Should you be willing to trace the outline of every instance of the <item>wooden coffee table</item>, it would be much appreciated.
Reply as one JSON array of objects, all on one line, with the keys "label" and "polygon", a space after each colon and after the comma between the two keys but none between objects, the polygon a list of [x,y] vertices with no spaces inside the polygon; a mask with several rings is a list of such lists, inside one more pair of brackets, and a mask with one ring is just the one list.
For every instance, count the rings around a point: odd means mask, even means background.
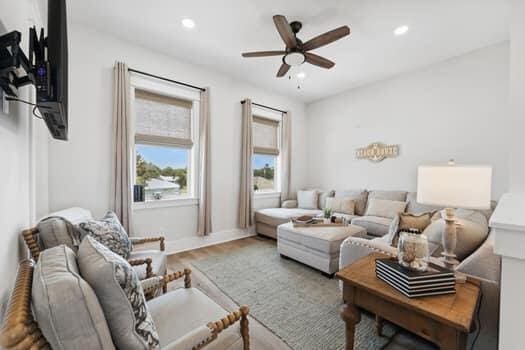
[{"label": "wooden coffee table", "polygon": [[359,307],[375,314],[378,332],[381,333],[382,320],[387,320],[436,344],[442,349],[446,350],[459,349],[466,349],[467,337],[471,330],[480,294],[479,281],[469,279],[464,283],[456,283],[456,294],[415,298],[408,298],[375,276],[375,259],[387,257],[380,254],[373,254],[365,257],[348,266],[335,275],[343,282],[343,299],[345,303],[341,310],[341,316],[346,325],[346,350],[353,350],[355,326],[361,319]]}]

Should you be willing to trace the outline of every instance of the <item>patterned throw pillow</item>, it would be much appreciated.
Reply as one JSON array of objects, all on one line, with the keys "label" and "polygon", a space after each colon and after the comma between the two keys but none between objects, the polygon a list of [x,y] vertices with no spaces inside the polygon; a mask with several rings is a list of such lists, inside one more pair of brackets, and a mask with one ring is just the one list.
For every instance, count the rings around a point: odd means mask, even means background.
[{"label": "patterned throw pillow", "polygon": [[115,253],[126,259],[129,258],[132,248],[132,244],[126,232],[115,213],[108,211],[103,218],[96,220],[92,220],[85,222],[79,224],[79,228],[84,231],[84,235],[89,235],[91,236]]},{"label": "patterned throw pillow", "polygon": [[141,283],[136,273],[127,261],[107,248],[90,236],[86,236],[79,247],[78,258],[79,269],[83,278],[88,282],[95,292],[104,312],[114,343],[118,349],[131,349],[150,350],[159,348],[159,337],[154,323],[148,309]]}]

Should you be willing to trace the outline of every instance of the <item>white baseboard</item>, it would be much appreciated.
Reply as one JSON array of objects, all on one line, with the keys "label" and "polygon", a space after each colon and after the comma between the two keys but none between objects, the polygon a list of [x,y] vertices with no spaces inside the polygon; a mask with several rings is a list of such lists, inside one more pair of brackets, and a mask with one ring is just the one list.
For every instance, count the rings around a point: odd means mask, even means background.
[{"label": "white baseboard", "polygon": [[231,241],[255,236],[256,234],[253,228],[248,229],[237,229],[227,230],[211,233],[206,236],[199,236],[189,237],[171,241],[166,241],[166,254],[171,255],[183,252],[205,247],[228,242]]}]

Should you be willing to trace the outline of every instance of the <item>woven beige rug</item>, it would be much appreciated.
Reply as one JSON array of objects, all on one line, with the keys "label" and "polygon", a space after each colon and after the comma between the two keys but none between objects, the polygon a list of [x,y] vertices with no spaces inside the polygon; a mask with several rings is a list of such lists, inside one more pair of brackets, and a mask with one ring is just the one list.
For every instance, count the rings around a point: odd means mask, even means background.
[{"label": "woven beige rug", "polygon": [[[317,349],[327,350],[344,349],[344,324],[339,315],[339,309],[342,303],[337,280],[327,278],[317,271],[297,262],[279,257],[274,241],[262,240],[256,244],[231,252],[227,252],[195,261],[193,265],[206,275],[215,285],[238,304],[246,304],[250,306],[250,314],[294,349],[300,350]],[[382,348],[395,333],[395,329],[387,323],[384,328],[384,337],[376,336],[374,321],[370,315],[364,314],[356,330],[355,350],[377,350]]]}]

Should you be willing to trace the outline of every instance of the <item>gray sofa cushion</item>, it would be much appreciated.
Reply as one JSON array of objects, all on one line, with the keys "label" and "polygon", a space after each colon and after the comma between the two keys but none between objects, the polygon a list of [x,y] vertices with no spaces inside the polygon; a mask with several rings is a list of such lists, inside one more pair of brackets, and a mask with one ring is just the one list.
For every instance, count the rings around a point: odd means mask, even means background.
[{"label": "gray sofa cushion", "polygon": [[41,252],[34,271],[32,293],[33,309],[41,330],[53,349],[61,350],[72,349],[94,350],[101,349],[114,349],[110,332],[102,309],[92,288],[79,274],[75,253],[65,245],[60,245]]},{"label": "gray sofa cushion", "polygon": [[93,288],[101,304],[109,326],[114,343],[120,349],[139,349],[150,350],[159,348],[159,338],[144,296],[142,286],[135,272],[126,260],[113,252],[90,236],[86,236],[80,246],[78,254],[78,264],[82,275]]},{"label": "gray sofa cushion", "polygon": [[305,215],[310,215],[314,216],[322,214],[322,211],[317,209],[311,210],[307,209],[295,208],[269,208],[256,211],[255,216],[256,221],[272,226],[277,226],[281,224],[289,221],[293,218],[296,218]]},{"label": "gray sofa cushion", "polygon": [[[460,261],[464,259],[477,249],[486,239],[489,233],[489,229],[487,220],[484,214],[478,211],[464,210],[459,209],[455,212],[458,218],[457,237],[457,243],[455,253]],[[433,222],[422,232],[427,236],[429,243],[438,246],[432,255],[435,256],[440,256],[443,250],[442,243],[442,237],[446,224],[443,218]]]},{"label": "gray sofa cushion", "polygon": [[388,218],[392,219],[396,217],[400,213],[404,213],[407,203],[403,201],[389,200],[385,199],[369,198],[366,213],[365,215],[370,216],[375,216]]},{"label": "gray sofa cushion", "polygon": [[38,234],[38,240],[41,250],[43,250],[64,244],[71,249],[76,252],[81,241],[83,235],[81,231],[65,218],[57,216],[51,216],[42,220],[37,224]]},{"label": "gray sofa cushion", "polygon": [[367,200],[368,196],[368,192],[366,190],[362,190],[358,189],[359,190],[337,190],[335,193],[335,197],[338,198],[344,197],[348,197],[354,200],[356,204],[355,207],[355,215],[364,215],[365,213]]},{"label": "gray sofa cushion", "polygon": [[126,259],[129,258],[132,248],[132,244],[126,232],[115,213],[108,211],[103,218],[96,220],[90,220],[86,222],[80,223],[78,227],[82,230],[84,235],[89,235],[91,236],[115,253]]},{"label": "gray sofa cushion", "polygon": [[427,212],[432,212],[437,210],[441,210],[444,208],[442,207],[434,206],[421,204],[417,203],[417,193],[415,192],[409,192],[406,197],[407,202],[408,202],[406,210],[406,212],[413,214],[421,214]]},{"label": "gray sofa cushion", "polygon": [[391,191],[377,190],[376,190],[369,191],[368,196],[369,201],[371,198],[377,199],[389,200],[398,201],[402,201],[402,202],[406,201],[407,193],[406,191]]},{"label": "gray sofa cushion", "polygon": [[388,218],[379,217],[371,216],[364,216],[360,217],[356,217],[350,222],[354,225],[357,225],[366,228],[368,235],[379,236],[384,236],[389,232],[389,228],[392,221],[392,219]]}]

